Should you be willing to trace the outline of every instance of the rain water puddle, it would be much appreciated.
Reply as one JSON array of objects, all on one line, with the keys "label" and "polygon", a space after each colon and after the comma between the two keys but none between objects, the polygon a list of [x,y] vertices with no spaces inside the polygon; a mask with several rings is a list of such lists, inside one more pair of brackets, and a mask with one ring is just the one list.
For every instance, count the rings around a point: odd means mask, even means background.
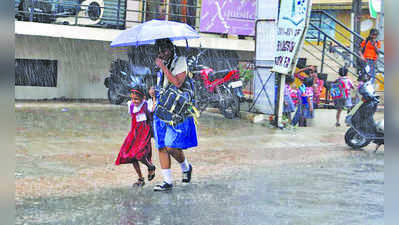
[{"label": "rain water puddle", "polygon": [[221,177],[211,177],[207,180],[195,180],[195,164],[193,184],[184,185],[178,180],[174,189],[171,193],[157,193],[152,191],[154,184],[149,182],[143,189],[136,189],[129,187],[110,189],[69,197],[55,197],[32,199],[25,199],[17,204],[17,224],[147,224],[154,225],[205,224],[209,225],[266,224],[289,224],[302,225],[343,224],[347,225],[356,224],[384,224],[384,195],[383,191],[384,181],[384,153],[355,152],[349,156],[332,159],[326,162],[275,167],[257,167],[248,172],[231,173]]}]

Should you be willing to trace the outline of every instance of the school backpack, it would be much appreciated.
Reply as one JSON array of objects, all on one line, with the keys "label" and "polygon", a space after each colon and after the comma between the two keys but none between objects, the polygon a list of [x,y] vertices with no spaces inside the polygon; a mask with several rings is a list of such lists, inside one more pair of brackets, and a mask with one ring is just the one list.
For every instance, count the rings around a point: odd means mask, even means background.
[{"label": "school backpack", "polygon": [[330,93],[331,96],[333,100],[336,99],[346,98],[347,95],[345,91],[345,83],[340,79],[337,80],[337,81],[331,84]]},{"label": "school backpack", "polygon": [[191,77],[187,76],[182,87],[178,88],[174,85],[170,83],[166,88],[161,88],[159,99],[158,103],[155,109],[154,114],[160,119],[169,125],[174,126],[182,122],[189,117],[199,117],[198,112],[194,105],[194,87],[192,82]]}]

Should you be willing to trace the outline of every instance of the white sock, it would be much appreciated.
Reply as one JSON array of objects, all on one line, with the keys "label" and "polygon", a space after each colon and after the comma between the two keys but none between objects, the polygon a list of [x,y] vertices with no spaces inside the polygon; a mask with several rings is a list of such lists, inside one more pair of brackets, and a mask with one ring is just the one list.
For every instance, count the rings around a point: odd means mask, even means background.
[{"label": "white sock", "polygon": [[169,184],[172,184],[172,174],[171,169],[162,169],[162,171],[163,177],[165,182]]},{"label": "white sock", "polygon": [[180,164],[181,166],[181,168],[183,172],[187,172],[189,169],[189,164],[187,160],[187,158],[185,158],[184,162]]}]

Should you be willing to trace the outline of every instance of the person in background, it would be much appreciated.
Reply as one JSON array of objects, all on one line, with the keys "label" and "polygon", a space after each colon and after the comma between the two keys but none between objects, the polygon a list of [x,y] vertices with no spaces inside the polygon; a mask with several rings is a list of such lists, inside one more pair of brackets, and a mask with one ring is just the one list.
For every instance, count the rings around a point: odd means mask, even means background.
[{"label": "person in background", "polygon": [[353,82],[347,77],[348,71],[349,70],[345,67],[341,67],[338,72],[340,77],[334,82],[342,84],[341,85],[341,92],[343,93],[341,98],[335,99],[334,98],[334,103],[336,107],[337,111],[336,116],[336,127],[340,127],[340,116],[342,112],[342,110],[346,108],[347,109],[349,110],[352,106],[351,95],[351,90],[355,88],[354,87]]},{"label": "person in background", "polygon": [[370,74],[373,85],[375,83],[376,71],[376,61],[377,63],[379,49],[381,48],[381,42],[376,40],[379,34],[379,32],[377,29],[373,28],[374,29],[371,29],[368,37],[362,42],[360,47],[359,54],[361,57],[361,59],[364,63],[370,67]]},{"label": "person in background", "polygon": [[314,97],[313,95],[314,109],[317,109],[319,105],[320,101],[320,97],[324,83],[324,81],[318,78],[317,69],[318,68],[314,67],[313,68],[310,72],[310,77],[312,77],[314,82],[312,88],[313,86]]},{"label": "person in background", "polygon": [[361,96],[359,92],[359,90],[364,84],[364,83],[368,81],[368,77],[366,76],[360,76],[357,78],[357,82],[354,86],[356,87],[356,91],[357,90],[354,98],[353,105],[356,105],[361,100]]},{"label": "person in background", "polygon": [[[315,71],[317,69],[313,66],[309,66],[298,70],[294,73],[294,77],[297,78],[303,82],[305,78],[310,76],[311,72],[311,71]],[[305,75],[303,74],[304,72],[305,74]]]},{"label": "person in background", "polygon": [[292,98],[292,93],[293,91],[290,85],[294,82],[294,77],[292,76],[286,76],[285,82],[284,97],[284,102],[283,115],[285,115],[288,119],[288,120],[291,124],[291,113],[295,111],[295,105]]},{"label": "person in background", "polygon": [[[309,77],[313,78],[313,82],[314,82],[312,86],[313,90],[313,108],[317,109],[320,102],[320,97],[321,93],[324,83],[324,81],[318,78],[317,71],[317,67],[312,65],[299,70],[294,74],[294,76],[303,82],[305,79],[305,78]],[[306,75],[301,74],[302,72]]]},{"label": "person in background", "polygon": [[306,120],[308,119],[312,119],[313,117],[313,78],[309,77],[306,77],[303,82],[303,84],[299,86],[298,91],[298,101],[299,99],[297,110],[294,117],[292,121],[292,125],[294,126],[298,124],[299,122],[299,126],[306,126]]}]

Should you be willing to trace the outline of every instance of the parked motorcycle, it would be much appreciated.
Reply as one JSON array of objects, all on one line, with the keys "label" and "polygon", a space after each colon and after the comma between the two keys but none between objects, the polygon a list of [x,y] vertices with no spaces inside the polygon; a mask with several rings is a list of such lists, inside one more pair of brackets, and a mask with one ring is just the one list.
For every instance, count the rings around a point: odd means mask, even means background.
[{"label": "parked motorcycle", "polygon": [[[15,6],[17,6],[17,11],[15,15],[18,20],[40,22],[49,23],[55,22],[57,18],[68,17],[72,17],[76,15],[81,9],[81,5],[84,0],[75,0],[77,1],[70,0],[66,0],[61,3],[57,1],[35,0],[15,0]],[[99,7],[95,8],[91,7],[87,9],[87,13],[92,14],[99,10],[103,10]]]},{"label": "parked motorcycle", "polygon": [[210,67],[198,64],[198,58],[205,52],[200,50],[200,53],[195,56],[190,57],[188,61],[189,68],[193,75],[195,91],[195,105],[201,112],[206,109],[210,105],[219,108],[220,112],[227,118],[231,119],[235,117],[240,117],[240,102],[244,101],[244,96],[242,90],[243,83],[240,79],[240,72],[237,70],[227,70],[215,71]]},{"label": "parked motorcycle", "polygon": [[143,87],[148,90],[153,84],[155,79],[148,67],[142,66],[133,65],[128,62],[123,60],[118,59],[111,63],[110,76],[106,77],[104,81],[104,85],[108,88],[108,99],[111,104],[120,104],[130,98],[130,92],[132,88],[138,85]]},{"label": "parked motorcycle", "polygon": [[374,119],[374,115],[377,109],[379,101],[378,96],[375,95],[375,91],[373,85],[370,80],[362,85],[359,90],[359,93],[362,97],[360,102],[356,105],[355,105],[346,118],[346,124],[351,127],[346,131],[345,136],[345,140],[346,144],[355,149],[359,149],[366,146],[371,142],[375,143],[377,145],[375,151],[377,151],[380,146],[384,144],[384,120],[376,122]]}]

